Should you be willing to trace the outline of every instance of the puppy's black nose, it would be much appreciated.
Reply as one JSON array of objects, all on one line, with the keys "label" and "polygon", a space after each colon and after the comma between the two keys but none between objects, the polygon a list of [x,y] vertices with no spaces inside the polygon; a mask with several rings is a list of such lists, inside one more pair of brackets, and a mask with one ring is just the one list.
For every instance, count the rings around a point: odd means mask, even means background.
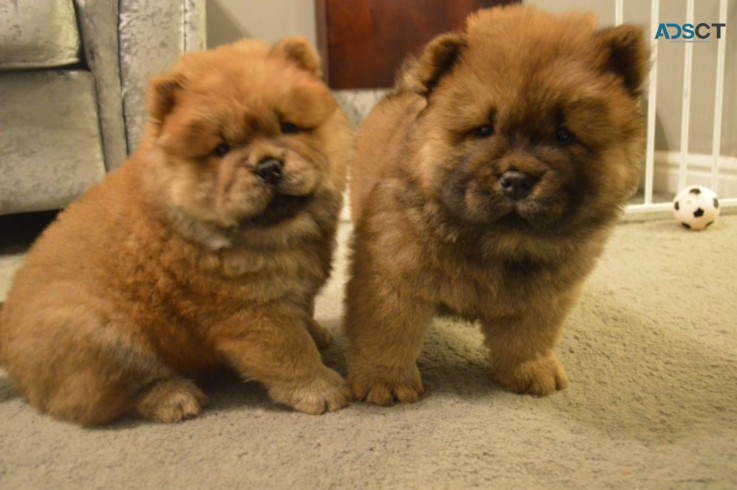
[{"label": "puppy's black nose", "polygon": [[537,178],[525,173],[517,171],[505,171],[499,179],[499,182],[503,195],[509,199],[516,201],[525,198],[530,192],[537,182]]},{"label": "puppy's black nose", "polygon": [[276,185],[281,179],[283,175],[283,163],[281,160],[274,158],[268,158],[258,163],[254,170],[255,175],[265,183],[272,186]]}]

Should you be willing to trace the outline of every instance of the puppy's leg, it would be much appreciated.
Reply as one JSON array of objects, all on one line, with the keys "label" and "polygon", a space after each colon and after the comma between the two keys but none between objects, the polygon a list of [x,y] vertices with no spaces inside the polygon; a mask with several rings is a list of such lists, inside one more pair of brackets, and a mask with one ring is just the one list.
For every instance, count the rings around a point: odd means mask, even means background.
[{"label": "puppy's leg", "polygon": [[356,267],[347,287],[345,329],[349,342],[347,357],[349,374],[348,381],[354,395],[359,399],[376,404],[386,406],[396,402],[416,402],[423,392],[420,374],[416,363],[422,348],[423,333],[435,313],[433,305],[402,294],[378,283],[373,274],[356,273]]},{"label": "puppy's leg", "polygon": [[[159,360],[152,351],[131,335],[129,326],[117,324],[92,312],[85,305],[49,305],[42,303],[37,309],[27,309],[12,318],[6,328],[8,346],[4,346],[6,368],[31,405],[55,418],[88,426],[106,424],[127,415],[139,414],[149,419],[170,422],[198,413],[204,396]],[[160,386],[170,384],[172,380],[180,380],[178,389],[170,389],[167,396],[151,397],[151,393],[162,393]],[[178,397],[186,407],[179,416],[169,414],[173,399]]]},{"label": "puppy's leg", "polygon": [[61,379],[43,408],[53,417],[87,426],[106,424],[127,415],[137,415],[149,420],[157,422],[172,423],[197,416],[207,401],[205,395],[189,380],[176,375],[162,365],[155,366],[155,363],[133,361],[138,365],[128,366],[103,361],[84,365],[77,365],[74,372]]},{"label": "puppy's leg", "polygon": [[307,310],[308,316],[305,321],[305,327],[317,345],[318,349],[323,349],[329,346],[333,339],[331,332],[317,322],[314,318],[314,297],[310,303]]},{"label": "puppy's leg", "polygon": [[235,316],[215,332],[215,340],[217,348],[245,379],[254,380],[263,384],[274,402],[290,406],[299,411],[312,414],[336,411],[349,405],[350,392],[339,374],[323,365],[314,340],[307,331],[304,312],[286,310],[264,309]]},{"label": "puppy's leg", "polygon": [[318,348],[319,349],[323,349],[329,346],[333,339],[331,332],[317,322],[317,321],[310,317],[305,319],[305,326],[308,332],[315,342]]},{"label": "puppy's leg", "polygon": [[485,342],[490,351],[490,358],[492,377],[497,383],[514,392],[542,396],[548,395],[556,391],[565,389],[568,384],[566,372],[553,350],[562,330],[564,315],[549,310],[544,314],[534,309],[530,312],[483,321],[482,328],[485,335]]}]

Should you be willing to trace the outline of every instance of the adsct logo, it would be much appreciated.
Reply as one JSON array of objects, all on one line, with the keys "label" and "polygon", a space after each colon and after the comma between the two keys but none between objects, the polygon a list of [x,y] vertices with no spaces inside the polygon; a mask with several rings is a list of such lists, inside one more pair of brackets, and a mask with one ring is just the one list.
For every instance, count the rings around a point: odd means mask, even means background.
[{"label": "adsct logo", "polygon": [[726,23],[700,23],[695,25],[690,23],[679,24],[675,23],[660,23],[655,36],[655,40],[664,39],[674,42],[708,42],[713,34],[716,39],[721,39],[722,33],[726,31]]}]

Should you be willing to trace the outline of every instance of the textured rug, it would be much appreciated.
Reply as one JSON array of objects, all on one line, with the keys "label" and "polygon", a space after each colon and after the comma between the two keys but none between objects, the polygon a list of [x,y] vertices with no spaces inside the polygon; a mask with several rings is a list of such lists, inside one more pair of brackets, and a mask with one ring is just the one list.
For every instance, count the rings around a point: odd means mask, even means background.
[{"label": "textured rug", "polygon": [[[688,232],[669,220],[620,223],[567,326],[559,351],[571,379],[569,390],[541,399],[505,393],[489,381],[478,326],[437,320],[429,330],[420,366],[428,394],[417,404],[385,408],[357,404],[337,413],[315,418],[270,405],[260,387],[228,379],[206,387],[212,404],[200,418],[171,426],[129,421],[106,429],[85,430],[41,416],[23,402],[0,370],[0,487],[7,489],[58,488],[321,488],[684,488],[736,488],[737,482],[737,215],[724,216],[706,232]],[[339,333],[345,260],[341,249],[335,275],[318,300],[318,318]],[[338,334],[336,342],[324,353],[326,363],[345,373],[343,338]],[[0,266],[3,282],[22,258],[11,253]],[[343,243],[350,229],[347,225],[342,229]]]}]

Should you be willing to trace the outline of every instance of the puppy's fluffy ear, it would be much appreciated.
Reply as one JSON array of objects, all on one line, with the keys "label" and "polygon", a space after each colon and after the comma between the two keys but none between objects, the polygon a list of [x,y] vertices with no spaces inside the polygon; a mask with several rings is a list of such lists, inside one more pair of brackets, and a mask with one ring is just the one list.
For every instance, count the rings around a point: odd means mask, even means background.
[{"label": "puppy's fluffy ear", "polygon": [[302,37],[288,37],[278,42],[271,48],[270,55],[284,58],[294,63],[302,69],[318,77],[321,76],[320,58],[306,39]]},{"label": "puppy's fluffy ear", "polygon": [[465,37],[461,34],[449,33],[438,36],[428,43],[419,58],[410,60],[404,65],[400,71],[396,85],[399,92],[414,92],[424,96],[428,96],[444,76],[450,73],[460,58],[467,44]]},{"label": "puppy's fluffy ear", "polygon": [[604,70],[613,73],[621,78],[624,88],[634,97],[638,96],[648,69],[648,50],[642,29],[638,26],[628,25],[621,25],[616,27],[605,29],[596,33],[604,52]]},{"label": "puppy's fluffy ear", "polygon": [[185,83],[185,79],[183,75],[179,73],[172,73],[153,77],[149,83],[147,97],[147,107],[150,120],[157,125],[161,125],[166,116],[170,113],[176,104],[178,94],[184,89]]}]

